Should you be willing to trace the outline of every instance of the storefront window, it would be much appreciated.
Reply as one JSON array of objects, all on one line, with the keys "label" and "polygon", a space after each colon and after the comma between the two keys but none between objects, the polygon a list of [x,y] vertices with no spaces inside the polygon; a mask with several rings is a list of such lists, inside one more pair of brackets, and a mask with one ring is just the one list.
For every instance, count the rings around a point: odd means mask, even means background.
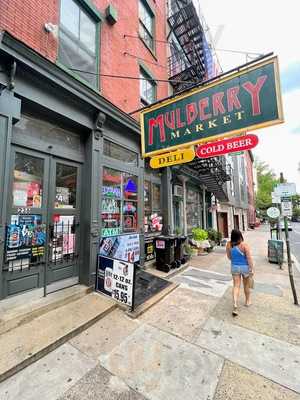
[{"label": "storefront window", "polygon": [[147,215],[151,213],[151,182],[147,181],[145,181],[144,184],[144,206],[145,214]]},{"label": "storefront window", "polygon": [[[123,174],[123,196],[124,200],[123,205],[123,231],[126,232],[137,231],[137,206],[138,190],[137,177],[124,173]],[[125,201],[125,199],[129,200],[131,201]]]},{"label": "storefront window", "polygon": [[42,159],[34,157],[21,153],[16,153],[14,173],[13,194],[13,204],[15,207],[38,208],[42,208],[43,173],[44,163]]},{"label": "storefront window", "polygon": [[186,211],[187,225],[187,229],[188,233],[190,233],[194,227],[199,227],[201,222],[200,214],[200,195],[198,191],[188,188],[187,191],[186,203],[187,203]]},{"label": "storefront window", "polygon": [[137,153],[134,152],[114,143],[108,140],[104,139],[104,155],[111,158],[121,161],[134,166],[137,166]]},{"label": "storefront window", "polygon": [[153,196],[152,197],[152,206],[154,211],[162,209],[161,208],[161,186],[157,184],[153,184],[152,187]]},{"label": "storefront window", "polygon": [[56,191],[55,204],[55,208],[76,208],[76,196],[77,174],[77,168],[72,166],[57,163],[56,170]]},{"label": "storefront window", "polygon": [[138,226],[138,186],[137,177],[126,173],[108,168],[104,168],[103,171],[102,198],[102,209],[101,213],[102,223],[102,236],[104,237],[118,235],[122,233],[133,232],[137,230]]},{"label": "storefront window", "polygon": [[154,183],[150,181],[144,181],[144,208],[145,218],[144,224],[146,233],[152,232],[161,231],[163,226],[162,223],[161,198],[161,185]]},{"label": "storefront window", "polygon": [[121,233],[121,217],[122,177],[121,172],[108,168],[104,168],[103,173],[102,198],[102,212],[101,216],[102,222],[102,236],[109,236],[116,235]]}]

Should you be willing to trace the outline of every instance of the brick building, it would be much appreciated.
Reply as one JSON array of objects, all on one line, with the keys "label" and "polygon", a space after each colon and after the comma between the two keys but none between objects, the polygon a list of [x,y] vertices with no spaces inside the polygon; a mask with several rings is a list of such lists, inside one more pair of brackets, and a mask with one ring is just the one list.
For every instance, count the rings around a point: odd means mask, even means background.
[{"label": "brick building", "polygon": [[80,282],[87,285],[94,285],[98,254],[110,255],[121,249],[125,237],[136,245],[125,257],[143,264],[153,258],[153,242],[162,230],[166,233],[182,232],[188,235],[195,226],[209,227],[213,223],[210,209],[212,194],[221,201],[228,197],[224,184],[229,178],[224,160],[195,161],[180,168],[172,167],[157,171],[150,170],[147,162],[140,157],[140,133],[137,114],[132,112],[209,77],[209,68],[204,30],[191,0],[133,0],[125,2],[120,0],[40,0],[9,0],[0,2],[0,185],[3,189],[0,196],[0,299],[32,289],[44,290],[44,294]]},{"label": "brick building", "polygon": [[247,175],[247,184],[248,206],[248,225],[251,229],[255,226],[256,218],[255,197],[255,180],[254,176],[255,170],[253,165],[254,161],[253,153],[250,151],[246,152],[245,153],[246,173]]},{"label": "brick building", "polygon": [[[151,0],[147,2],[129,1],[124,8],[124,1],[120,0],[111,1],[107,0],[82,1],[60,0],[41,1],[38,6],[34,0],[8,0],[2,7],[2,11],[0,15],[0,29],[9,32],[12,36],[54,63],[63,67],[90,71],[103,74],[100,78],[81,73],[77,75],[88,79],[102,95],[124,111],[129,112],[139,108],[141,104],[138,94],[140,90],[140,83],[138,79],[141,73],[156,80],[168,80],[166,34],[167,26],[166,21],[167,5],[165,0]],[[85,43],[80,40],[80,35],[94,35],[94,43],[86,43],[92,49],[90,54],[86,48],[85,56],[91,55],[91,62],[87,63],[79,57],[67,58],[66,52],[70,51],[67,41],[69,39],[75,42],[76,38],[74,32],[78,28],[79,48],[84,48]],[[158,100],[168,96],[168,84],[156,82],[155,87],[155,96]],[[118,79],[103,75],[127,76],[137,78],[136,80]],[[71,18],[78,11],[78,27],[72,26]],[[84,18],[86,26],[90,25],[83,34],[80,30],[80,22]],[[150,31],[148,35],[146,25],[143,26],[143,21],[149,21]],[[98,61],[93,64],[92,57],[93,50]],[[65,69],[70,73],[76,74],[75,70]]]}]

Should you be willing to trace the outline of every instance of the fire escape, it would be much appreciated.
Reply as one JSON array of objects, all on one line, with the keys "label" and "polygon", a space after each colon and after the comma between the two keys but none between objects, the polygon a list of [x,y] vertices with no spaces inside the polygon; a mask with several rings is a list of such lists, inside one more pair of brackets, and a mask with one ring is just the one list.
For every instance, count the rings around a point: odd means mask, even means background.
[{"label": "fire escape", "polygon": [[[193,85],[203,81],[206,75],[204,45],[205,35],[194,5],[192,0],[170,0],[170,9],[168,21],[170,26],[170,39],[175,35],[175,41],[170,40],[170,48],[171,55],[168,60],[169,72],[169,78],[173,87],[174,93],[188,88]],[[195,158],[192,162],[182,165],[180,171],[184,170],[187,174],[196,178],[212,193],[216,196],[219,201],[228,201],[228,196],[225,183],[231,180],[232,173],[230,165],[226,165],[226,161],[225,157],[217,157],[215,158],[205,159]],[[185,81],[188,83],[181,83]]]},{"label": "fire escape", "polygon": [[[168,60],[169,72],[169,77],[172,81],[174,92],[177,92],[187,88],[193,84],[203,81],[206,73],[203,46],[204,32],[192,0],[170,0],[170,15],[168,19],[171,33],[175,36],[177,43],[170,43],[170,47],[171,55]],[[177,83],[176,80],[181,81],[187,81],[187,83]]]},{"label": "fire escape", "polygon": [[226,163],[225,157],[215,157],[217,158],[202,159],[196,158],[191,162],[182,166],[186,173],[195,177],[199,179],[202,184],[206,186],[207,190],[215,195],[219,201],[224,202],[228,201],[228,196],[226,187],[225,183],[231,180],[232,174],[231,165]]}]

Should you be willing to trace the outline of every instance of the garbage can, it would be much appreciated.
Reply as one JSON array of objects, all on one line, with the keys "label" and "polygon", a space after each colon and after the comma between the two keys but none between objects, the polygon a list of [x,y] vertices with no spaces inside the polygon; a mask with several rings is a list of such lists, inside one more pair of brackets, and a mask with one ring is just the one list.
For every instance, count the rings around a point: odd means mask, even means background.
[{"label": "garbage can", "polygon": [[276,263],[280,265],[283,263],[283,254],[284,244],[282,240],[279,240],[271,239],[269,240],[268,241],[268,259],[270,263]]},{"label": "garbage can", "polygon": [[187,236],[179,236],[176,238],[175,245],[175,258],[176,266],[178,267],[182,264],[186,263],[187,259],[188,258],[184,256],[184,244],[187,238]]},{"label": "garbage can", "polygon": [[176,237],[168,236],[159,236],[155,239],[156,259],[156,267],[157,269],[165,272],[169,272],[171,268],[176,268],[175,255],[175,245]]}]

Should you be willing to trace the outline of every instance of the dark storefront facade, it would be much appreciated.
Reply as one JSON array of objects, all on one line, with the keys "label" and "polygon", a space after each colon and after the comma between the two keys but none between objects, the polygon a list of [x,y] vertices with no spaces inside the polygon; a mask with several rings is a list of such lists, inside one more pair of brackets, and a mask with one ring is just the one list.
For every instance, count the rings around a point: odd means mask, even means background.
[{"label": "dark storefront facade", "polygon": [[226,196],[223,185],[228,178],[222,165],[217,162],[201,162],[196,160],[186,165],[152,170],[141,157],[139,124],[133,119],[88,87],[68,74],[62,69],[31,50],[5,32],[0,43],[0,138],[1,142],[0,185],[2,189],[0,197],[1,216],[0,237],[0,299],[32,290],[39,290],[42,295],[79,283],[89,286],[95,285],[96,266],[99,254],[113,257],[129,243],[132,251],[125,254],[125,258],[130,261],[138,261],[142,266],[155,260],[154,239],[161,234],[179,234],[190,235],[194,227],[206,228],[213,226],[210,212],[212,193],[221,200]]},{"label": "dark storefront facade", "polygon": [[141,238],[139,256],[142,263],[144,257],[142,232],[143,218],[144,163],[140,156],[139,126],[136,122],[93,91],[5,33],[0,44],[0,91],[0,128],[1,152],[0,163],[1,209],[0,244],[0,299],[30,290],[39,288],[45,294],[79,282],[88,286],[94,285],[97,259],[100,239],[126,235],[136,235]]}]

